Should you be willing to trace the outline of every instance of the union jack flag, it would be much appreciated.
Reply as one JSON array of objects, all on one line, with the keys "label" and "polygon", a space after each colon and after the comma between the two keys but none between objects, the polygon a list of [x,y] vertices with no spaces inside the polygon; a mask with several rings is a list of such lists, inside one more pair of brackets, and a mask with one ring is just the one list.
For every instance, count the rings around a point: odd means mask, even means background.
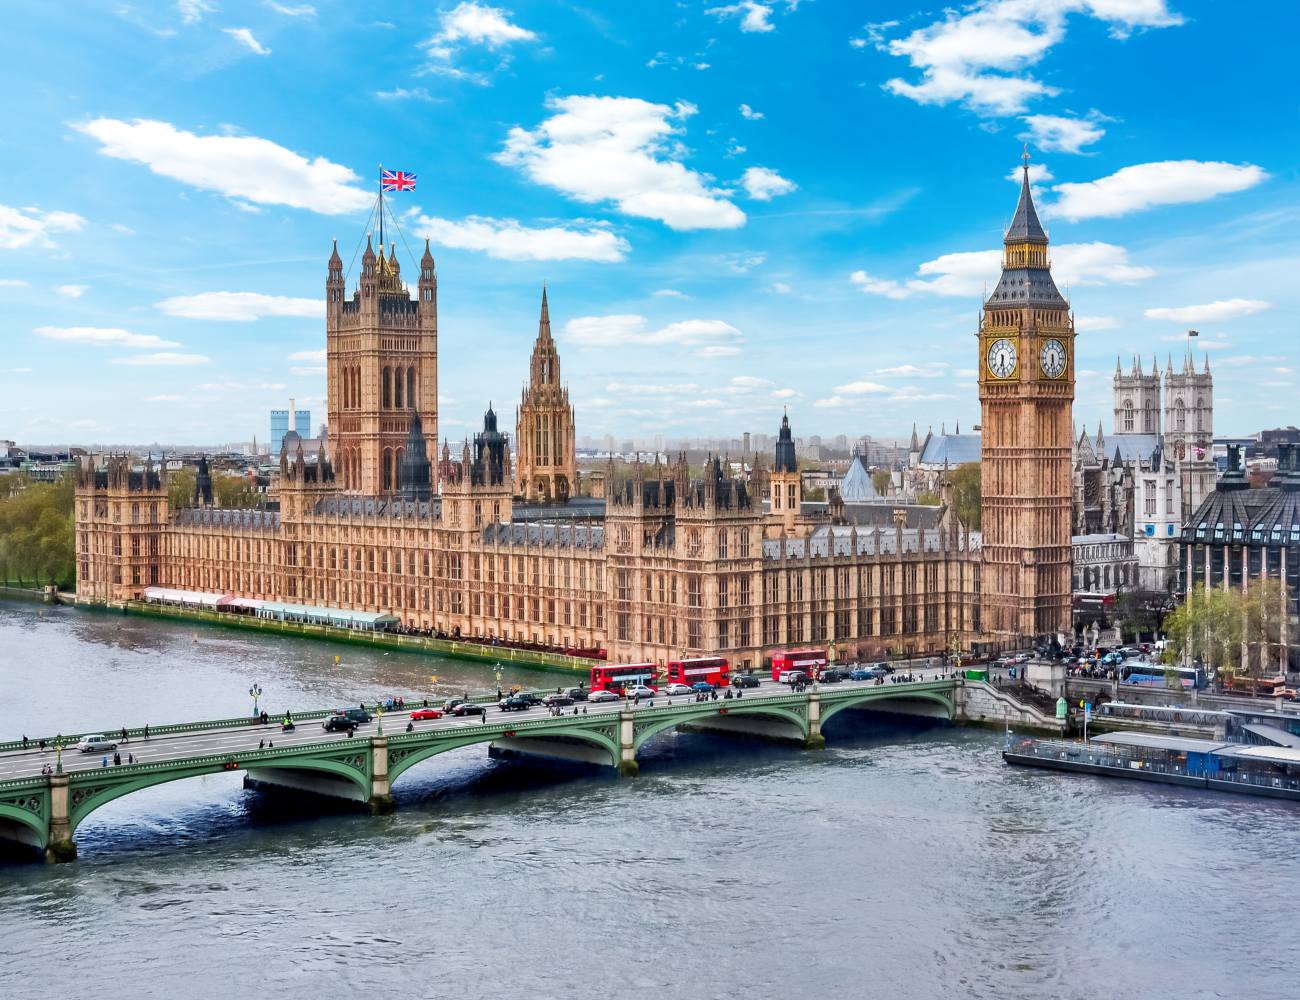
[{"label": "union jack flag", "polygon": [[384,169],[381,174],[382,190],[386,192],[396,192],[414,190],[416,186],[416,174],[402,171],[392,171]]}]

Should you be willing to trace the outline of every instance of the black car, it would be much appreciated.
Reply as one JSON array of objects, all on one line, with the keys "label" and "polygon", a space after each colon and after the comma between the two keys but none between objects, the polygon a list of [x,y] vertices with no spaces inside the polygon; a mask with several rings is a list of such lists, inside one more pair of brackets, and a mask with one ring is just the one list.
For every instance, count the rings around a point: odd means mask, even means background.
[{"label": "black car", "polygon": [[343,710],[340,714],[351,720],[354,724],[358,725],[371,722],[373,717],[368,711],[359,708],[357,709],[349,709]]},{"label": "black car", "polygon": [[843,669],[833,667],[822,670],[818,676],[819,683],[837,683],[847,679],[847,674]]},{"label": "black car", "polygon": [[486,709],[484,705],[461,701],[448,709],[445,714],[452,716],[461,717],[472,715],[485,715]]},{"label": "black car", "polygon": [[527,710],[533,706],[533,702],[529,699],[517,695],[502,699],[499,703],[499,706],[502,711],[523,711]]},{"label": "black car", "polygon": [[585,701],[588,699],[589,689],[582,687],[573,687],[566,690],[564,693],[574,701]]},{"label": "black car", "polygon": [[356,723],[346,715],[339,714],[331,716],[325,719],[323,723],[323,729],[328,732],[345,731],[349,731],[355,728]]},{"label": "black car", "polygon": [[565,707],[574,705],[574,699],[566,694],[550,694],[542,698],[542,704],[548,707]]},{"label": "black car", "polygon": [[761,679],[756,675],[749,673],[741,673],[732,675],[730,683],[733,688],[758,688],[761,683]]}]

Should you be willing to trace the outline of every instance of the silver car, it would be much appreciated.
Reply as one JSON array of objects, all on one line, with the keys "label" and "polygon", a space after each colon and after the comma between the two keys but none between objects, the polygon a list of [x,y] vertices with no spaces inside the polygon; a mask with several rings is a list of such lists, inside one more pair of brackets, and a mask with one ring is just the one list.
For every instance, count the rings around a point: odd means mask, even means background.
[{"label": "silver car", "polygon": [[116,750],[118,743],[102,734],[89,734],[82,737],[76,744],[77,749],[83,753],[104,752]]}]

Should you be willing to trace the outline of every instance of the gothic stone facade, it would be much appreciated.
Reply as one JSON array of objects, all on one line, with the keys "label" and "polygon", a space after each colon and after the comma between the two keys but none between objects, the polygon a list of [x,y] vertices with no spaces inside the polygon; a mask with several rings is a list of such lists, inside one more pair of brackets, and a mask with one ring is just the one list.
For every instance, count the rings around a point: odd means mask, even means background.
[{"label": "gothic stone facade", "polygon": [[[436,274],[427,247],[414,299],[382,250],[366,250],[358,292],[348,301],[337,253],[330,258],[327,285],[327,357],[331,453],[283,455],[272,504],[261,510],[228,510],[205,503],[169,510],[165,475],[121,457],[80,469],[75,507],[79,594],[108,603],[139,599],[148,585],[396,614],[405,625],[455,634],[607,650],[613,662],[662,661],[680,655],[726,655],[739,665],[758,666],[770,651],[789,646],[833,647],[840,658],[948,650],[1069,624],[1069,406],[1072,395],[1072,357],[1054,380],[1037,370],[1039,351],[1049,338],[1073,349],[1063,305],[990,300],[981,337],[982,355],[999,339],[1016,338],[1026,371],[989,375],[980,382],[985,411],[986,518],[998,547],[992,555],[947,507],[921,522],[902,508],[884,523],[860,519],[841,501],[808,512],[791,455],[779,443],[770,480],[760,468],[751,481],[734,480],[716,459],[694,477],[681,457],[671,467],[637,465],[626,482],[605,477],[606,506],[516,503],[538,477],[573,476],[571,409],[558,391],[558,359],[544,315],[518,429],[535,440],[531,413],[561,417],[546,455],[516,442],[529,471],[515,468],[491,410],[482,433],[456,457],[444,446],[430,495],[421,488],[428,462],[411,435],[436,436]],[[1045,277],[1045,245],[1008,233],[1006,283],[1021,271]],[[993,621],[981,596],[993,571]],[[564,494],[557,478],[550,479],[548,500]]]}]

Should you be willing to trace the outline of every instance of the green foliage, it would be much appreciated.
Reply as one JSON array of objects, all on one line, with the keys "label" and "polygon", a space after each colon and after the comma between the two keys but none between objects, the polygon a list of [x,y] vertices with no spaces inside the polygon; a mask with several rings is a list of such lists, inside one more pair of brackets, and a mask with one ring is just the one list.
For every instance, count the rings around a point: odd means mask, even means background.
[{"label": "green foliage", "polygon": [[257,507],[261,498],[255,484],[244,476],[227,474],[213,476],[213,487],[214,499],[218,505],[224,508],[244,509]]},{"label": "green foliage", "polygon": [[892,483],[891,472],[887,469],[878,469],[871,473],[871,479],[874,487],[877,493],[883,496],[888,493]]},{"label": "green foliage", "polygon": [[916,497],[916,503],[921,505],[934,506],[939,506],[942,501],[940,496],[935,492],[928,490],[921,490]]},{"label": "green foliage", "polygon": [[72,514],[73,510],[74,481],[71,473],[67,473],[54,483],[35,483],[24,477],[6,477],[5,496],[0,497],[0,580],[25,585],[42,586],[48,584],[71,586],[75,580],[75,552]]},{"label": "green foliage", "polygon": [[169,507],[175,509],[193,506],[196,477],[196,469],[185,467],[173,472],[169,472],[166,479]]},{"label": "green foliage", "polygon": [[808,489],[805,499],[811,502],[820,502],[826,500],[826,492],[824,488],[818,487]]},{"label": "green foliage", "polygon": [[1122,590],[1117,595],[1114,617],[1124,633],[1140,639],[1143,633],[1154,633],[1160,628],[1168,603],[1168,595],[1163,592],[1135,588]]},{"label": "green foliage", "polygon": [[1167,616],[1164,623],[1169,641],[1164,657],[1165,663],[1179,663],[1185,656],[1202,663],[1228,678],[1237,677],[1250,680],[1277,673],[1284,593],[1282,582],[1274,579],[1250,580],[1249,590],[1195,587],[1186,602]]},{"label": "green foliage", "polygon": [[1183,691],[1183,683],[1175,664],[1167,664],[1164,673],[1164,682],[1166,689]]},{"label": "green foliage", "polygon": [[981,469],[978,461],[961,465],[951,472],[949,477],[953,487],[955,508],[959,519],[970,529],[978,531],[981,527]]}]

